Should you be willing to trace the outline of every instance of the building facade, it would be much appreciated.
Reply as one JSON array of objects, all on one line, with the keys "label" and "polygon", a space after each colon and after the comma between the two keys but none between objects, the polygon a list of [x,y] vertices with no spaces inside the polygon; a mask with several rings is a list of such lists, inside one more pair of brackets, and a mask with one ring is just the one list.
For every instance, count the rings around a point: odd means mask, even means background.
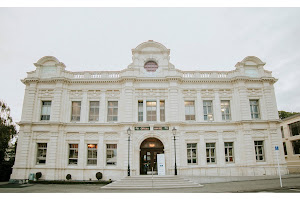
[{"label": "building facade", "polygon": [[286,160],[288,168],[290,173],[300,173],[300,114],[297,114],[290,117],[282,119],[281,128],[283,145],[284,149],[285,160]]},{"label": "building facade", "polygon": [[137,46],[132,52],[132,63],[122,71],[93,71],[73,72],[65,70],[65,65],[54,57],[48,56],[42,58],[35,63],[36,70],[28,73],[27,77],[21,81],[26,85],[18,146],[15,163],[11,179],[26,179],[30,173],[42,172],[42,179],[54,180],[64,180],[67,174],[71,174],[73,180],[95,180],[97,172],[103,172],[103,179],[117,180],[126,176],[130,165],[130,175],[145,175],[157,172],[157,154],[165,154],[165,175],[174,175],[176,162],[178,175],[187,176],[242,176],[277,175],[277,164],[275,146],[279,146],[279,156],[282,174],[288,173],[285,162],[281,140],[280,124],[278,116],[273,84],[277,81],[269,71],[263,69],[264,63],[256,57],[250,56],[237,63],[233,71],[184,71],[177,69],[170,62],[170,50],[160,43],[150,40]]}]

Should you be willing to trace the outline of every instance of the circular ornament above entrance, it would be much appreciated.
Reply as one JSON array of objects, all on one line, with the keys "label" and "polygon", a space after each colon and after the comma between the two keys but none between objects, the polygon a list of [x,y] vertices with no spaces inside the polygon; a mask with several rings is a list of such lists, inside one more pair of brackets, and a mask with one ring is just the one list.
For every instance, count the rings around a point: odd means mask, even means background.
[{"label": "circular ornament above entrance", "polygon": [[145,63],[144,67],[147,72],[155,72],[158,68],[158,66],[156,62],[152,61],[149,61]]}]

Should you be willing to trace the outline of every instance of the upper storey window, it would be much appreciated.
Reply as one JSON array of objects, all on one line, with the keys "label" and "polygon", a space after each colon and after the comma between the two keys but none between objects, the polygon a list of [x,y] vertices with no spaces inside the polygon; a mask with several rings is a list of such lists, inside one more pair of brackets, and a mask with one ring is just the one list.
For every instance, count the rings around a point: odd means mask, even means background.
[{"label": "upper storey window", "polygon": [[289,125],[290,130],[291,134],[291,136],[295,136],[300,135],[300,121],[290,124]]},{"label": "upper storey window", "polygon": [[259,100],[250,100],[250,104],[251,116],[252,119],[259,119],[260,117],[259,104]]},{"label": "upper storey window", "polygon": [[195,105],[194,101],[185,101],[185,119],[188,120],[195,120]]},{"label": "upper storey window", "polygon": [[156,62],[152,61],[149,61],[145,63],[144,67],[147,72],[155,72],[158,68],[158,66]]},{"label": "upper storey window", "polygon": [[118,101],[108,101],[108,108],[107,121],[110,122],[116,122],[118,119]]},{"label": "upper storey window", "polygon": [[51,101],[42,101],[42,105],[41,116],[41,120],[50,120],[51,105]]},{"label": "upper storey window", "polygon": [[72,104],[72,110],[71,121],[80,121],[81,104],[81,101],[73,101]]},{"label": "upper storey window", "polygon": [[148,101],[146,102],[147,116],[147,121],[156,121],[157,118],[156,113],[157,105],[156,101]]}]

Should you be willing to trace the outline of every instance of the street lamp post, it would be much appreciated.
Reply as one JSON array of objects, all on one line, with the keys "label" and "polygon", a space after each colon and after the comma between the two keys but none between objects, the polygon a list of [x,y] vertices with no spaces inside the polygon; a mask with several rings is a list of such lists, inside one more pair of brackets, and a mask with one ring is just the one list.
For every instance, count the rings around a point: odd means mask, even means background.
[{"label": "street lamp post", "polygon": [[174,142],[174,146],[175,158],[175,175],[177,175],[177,171],[176,158],[176,141],[175,143],[176,138],[175,137],[177,129],[174,127],[173,127],[172,131],[174,138],[173,137]]},{"label": "street lamp post", "polygon": [[130,139],[131,131],[130,126],[127,130],[128,138],[128,169],[127,173],[128,171],[128,176],[130,176],[130,161],[129,163],[130,157]]}]

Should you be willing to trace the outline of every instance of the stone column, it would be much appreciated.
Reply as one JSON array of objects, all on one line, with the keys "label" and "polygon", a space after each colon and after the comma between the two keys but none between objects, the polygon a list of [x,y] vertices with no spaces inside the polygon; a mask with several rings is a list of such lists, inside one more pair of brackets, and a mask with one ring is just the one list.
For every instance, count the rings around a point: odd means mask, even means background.
[{"label": "stone column", "polygon": [[99,111],[100,112],[99,121],[101,123],[103,123],[107,121],[107,111],[105,110],[107,105],[106,96],[106,90],[101,90],[100,100],[100,104]]},{"label": "stone column", "polygon": [[202,122],[204,121],[203,112],[203,101],[201,95],[201,90],[197,90],[196,108],[196,121],[198,122]]},{"label": "stone column", "polygon": [[215,89],[214,92],[215,96],[214,105],[214,121],[221,122],[222,120],[221,110],[221,106],[219,94],[219,90],[217,89]]},{"label": "stone column", "polygon": [[81,116],[80,122],[86,123],[88,122],[89,106],[88,98],[87,94],[87,90],[83,90],[83,96],[81,106],[81,114],[80,118]]}]

